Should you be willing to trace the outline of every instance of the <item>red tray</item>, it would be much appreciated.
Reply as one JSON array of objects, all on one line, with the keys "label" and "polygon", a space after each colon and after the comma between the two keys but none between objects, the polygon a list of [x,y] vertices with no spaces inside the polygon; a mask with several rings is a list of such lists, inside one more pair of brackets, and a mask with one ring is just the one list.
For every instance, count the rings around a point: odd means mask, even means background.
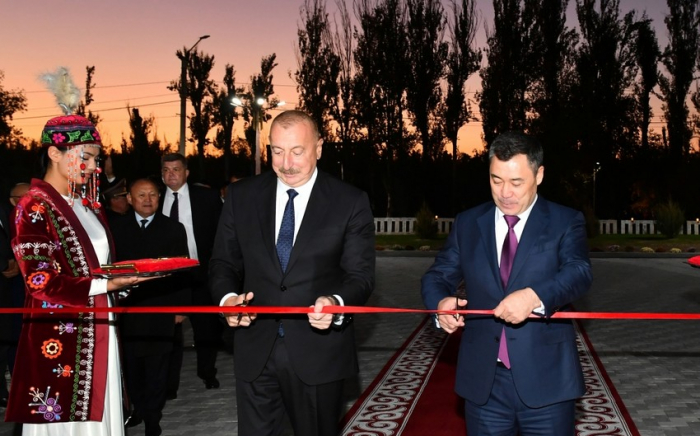
[{"label": "red tray", "polygon": [[139,276],[144,277],[161,276],[188,269],[193,268],[199,265],[198,260],[181,257],[175,257],[171,258],[143,259],[116,262],[112,264],[103,265],[93,271],[93,275],[104,278],[109,278],[123,276]]},{"label": "red tray", "polygon": [[695,256],[688,259],[688,263],[692,266],[698,268],[700,268],[700,256]]}]

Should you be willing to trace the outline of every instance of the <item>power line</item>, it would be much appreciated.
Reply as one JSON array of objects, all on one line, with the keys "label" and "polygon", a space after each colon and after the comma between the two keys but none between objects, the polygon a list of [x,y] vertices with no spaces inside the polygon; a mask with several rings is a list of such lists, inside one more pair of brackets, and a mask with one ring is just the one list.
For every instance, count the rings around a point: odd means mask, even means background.
[{"label": "power line", "polygon": [[[111,85],[99,86],[95,86],[91,88],[92,90],[97,89],[116,88],[123,87],[140,86],[157,84],[170,83],[170,81],[165,82],[161,81],[157,82],[147,82],[127,84]],[[33,93],[51,93],[48,89],[44,90],[36,90],[24,91],[28,94]]]},{"label": "power line", "polygon": [[[140,97],[133,97],[125,100],[140,100],[150,98],[156,98],[168,96],[172,96],[173,92],[166,94],[153,95]],[[118,99],[120,100],[98,101],[94,101],[91,105],[91,107],[96,106],[102,104],[122,102],[126,99]],[[57,106],[53,106],[47,107],[33,108],[32,111],[43,110],[48,110],[53,109]]]},{"label": "power line", "polygon": [[[154,103],[149,103],[138,105],[138,107],[133,107],[136,108],[151,106],[162,105],[164,104],[179,103],[179,100],[173,100],[171,101],[160,102]],[[122,107],[111,108],[105,109],[101,109],[95,113],[98,113],[119,110],[127,109],[127,105]],[[34,116],[30,117],[14,118],[14,120],[25,120],[42,118],[46,118],[52,115],[43,115],[41,116]]]}]

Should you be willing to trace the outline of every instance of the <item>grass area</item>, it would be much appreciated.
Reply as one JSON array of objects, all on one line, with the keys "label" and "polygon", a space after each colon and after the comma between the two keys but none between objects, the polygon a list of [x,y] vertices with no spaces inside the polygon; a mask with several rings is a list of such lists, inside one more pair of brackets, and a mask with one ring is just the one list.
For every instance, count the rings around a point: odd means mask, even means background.
[{"label": "grass area", "polygon": [[[638,252],[653,250],[655,252],[669,252],[673,249],[677,249],[683,252],[691,252],[700,251],[700,235],[681,235],[670,240],[660,235],[601,235],[588,240],[591,251],[605,251]],[[376,235],[376,245],[378,250],[418,250],[422,247],[427,247],[431,250],[439,250],[444,244],[447,235],[439,235],[437,239],[420,239],[415,235]]]},{"label": "grass area", "polygon": [[661,235],[600,235],[589,239],[589,246],[592,251],[621,251],[630,252],[647,251],[648,247],[656,252],[668,252],[674,249],[678,249],[684,252],[691,252],[700,251],[700,236],[696,235],[679,235],[675,238],[669,239]]}]

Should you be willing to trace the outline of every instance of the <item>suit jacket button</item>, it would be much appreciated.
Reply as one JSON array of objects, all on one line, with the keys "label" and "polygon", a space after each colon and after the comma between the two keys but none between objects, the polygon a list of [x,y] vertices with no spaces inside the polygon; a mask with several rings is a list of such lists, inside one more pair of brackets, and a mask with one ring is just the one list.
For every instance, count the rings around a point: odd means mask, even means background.
[{"label": "suit jacket button", "polygon": [[284,292],[285,291],[287,290],[287,287],[283,285],[280,287],[280,290]]},{"label": "suit jacket button", "polygon": [[499,336],[495,336],[494,338],[495,342],[498,342],[496,343],[500,342],[500,338]]}]

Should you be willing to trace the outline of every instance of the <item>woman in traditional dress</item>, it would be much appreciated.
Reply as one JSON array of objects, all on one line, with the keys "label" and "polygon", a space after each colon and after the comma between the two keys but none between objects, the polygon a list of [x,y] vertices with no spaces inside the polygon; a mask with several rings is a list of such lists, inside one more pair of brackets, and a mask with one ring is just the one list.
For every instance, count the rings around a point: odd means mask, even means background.
[{"label": "woman in traditional dress", "polygon": [[[66,115],[49,120],[42,133],[42,165],[45,171],[43,180],[34,179],[29,190],[16,207],[14,216],[15,230],[12,247],[24,278],[26,291],[26,308],[34,311],[25,315],[17,354],[18,360],[13,376],[9,402],[5,417],[7,421],[23,422],[23,435],[71,435],[112,436],[124,434],[120,365],[114,317],[106,312],[90,312],[88,308],[102,308],[114,305],[116,297],[114,292],[145,280],[134,276],[105,279],[93,276],[92,271],[112,259],[112,243],[98,193],[100,137],[93,124],[82,116],[71,114],[79,99],[79,92],[72,83],[65,68],[46,78]],[[53,313],[54,308],[87,307],[86,311],[79,313]]]}]

